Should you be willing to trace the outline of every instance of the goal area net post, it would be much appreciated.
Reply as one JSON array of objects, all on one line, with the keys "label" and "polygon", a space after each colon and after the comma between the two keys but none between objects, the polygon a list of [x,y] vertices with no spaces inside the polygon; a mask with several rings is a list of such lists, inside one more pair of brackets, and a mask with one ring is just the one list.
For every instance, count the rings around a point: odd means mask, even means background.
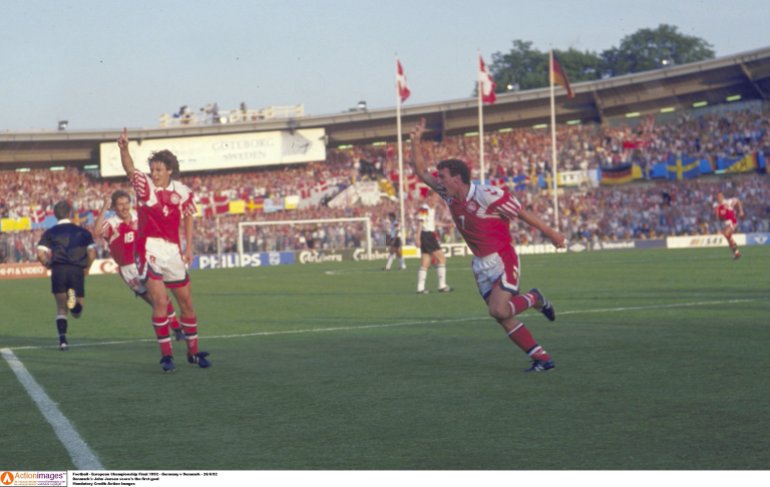
[{"label": "goal area net post", "polygon": [[[245,250],[244,239],[247,227],[266,227],[289,226],[291,227],[302,226],[343,225],[351,223],[359,223],[364,225],[365,249],[368,261],[372,259],[372,225],[370,217],[353,217],[349,218],[338,218],[316,219],[264,221],[246,221],[238,223],[238,227],[237,250],[240,261],[243,262]],[[316,251],[322,251],[323,249],[317,248]],[[328,249],[331,250],[342,250],[340,249]],[[292,249],[295,250],[304,250],[302,249]],[[268,252],[272,249],[266,249]]]}]

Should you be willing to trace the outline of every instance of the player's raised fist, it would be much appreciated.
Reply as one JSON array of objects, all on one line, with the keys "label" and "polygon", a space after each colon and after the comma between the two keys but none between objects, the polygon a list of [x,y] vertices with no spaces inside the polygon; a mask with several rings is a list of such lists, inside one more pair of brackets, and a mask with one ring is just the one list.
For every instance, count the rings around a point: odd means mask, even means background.
[{"label": "player's raised fist", "polygon": [[420,120],[411,131],[410,135],[413,140],[419,140],[422,136],[425,131],[425,118],[421,118]]},{"label": "player's raised fist", "polygon": [[127,128],[124,128],[117,140],[118,145],[120,149],[127,149],[128,147],[128,140],[129,142]]}]

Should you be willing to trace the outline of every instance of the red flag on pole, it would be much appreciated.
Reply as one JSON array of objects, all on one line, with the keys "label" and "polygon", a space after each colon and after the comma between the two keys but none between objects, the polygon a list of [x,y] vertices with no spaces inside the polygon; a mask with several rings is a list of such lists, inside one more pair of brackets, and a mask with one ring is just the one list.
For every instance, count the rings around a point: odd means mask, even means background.
[{"label": "red flag on pole", "polygon": [[484,62],[483,58],[479,55],[479,71],[478,75],[479,89],[481,94],[481,98],[484,103],[492,104],[496,101],[496,97],[495,93],[496,85]]},{"label": "red flag on pole", "polygon": [[403,68],[399,60],[397,60],[397,70],[396,75],[398,92],[402,103],[406,101],[410,95],[410,91],[408,87],[406,79]]},{"label": "red flag on pole", "polygon": [[552,65],[551,69],[553,82],[562,86],[566,89],[568,98],[573,98],[574,94],[571,88],[566,74],[562,69],[554,55],[552,61]]}]

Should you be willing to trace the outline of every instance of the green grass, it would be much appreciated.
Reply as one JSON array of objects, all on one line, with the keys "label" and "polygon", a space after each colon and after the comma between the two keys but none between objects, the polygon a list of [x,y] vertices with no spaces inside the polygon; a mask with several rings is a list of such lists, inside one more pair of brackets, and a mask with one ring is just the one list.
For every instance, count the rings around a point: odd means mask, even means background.
[{"label": "green grass", "polygon": [[[537,470],[582,469],[768,469],[767,439],[770,434],[770,247],[744,247],[742,260],[732,261],[727,249],[622,251],[523,257],[523,288],[538,287],[556,304],[557,322],[551,323],[534,311],[522,319],[557,361],[557,369],[543,374],[522,374],[529,362],[486,313],[469,269],[469,259],[450,258],[447,277],[455,293],[416,296],[416,261],[405,271],[380,272],[382,263],[319,264],[197,272],[192,275],[202,348],[211,352],[213,367],[205,371],[183,362],[183,345],[176,344],[178,371],[163,375],[145,303],[133,298],[117,276],[89,276],[84,318],[70,321],[70,352],[55,349],[54,307],[47,280],[1,281],[0,347],[11,348],[108,469],[325,470],[348,469]],[[58,470],[74,468],[68,454],[5,362],[0,359],[0,387],[3,399],[0,470]],[[429,271],[428,286],[435,290],[435,271]]]}]

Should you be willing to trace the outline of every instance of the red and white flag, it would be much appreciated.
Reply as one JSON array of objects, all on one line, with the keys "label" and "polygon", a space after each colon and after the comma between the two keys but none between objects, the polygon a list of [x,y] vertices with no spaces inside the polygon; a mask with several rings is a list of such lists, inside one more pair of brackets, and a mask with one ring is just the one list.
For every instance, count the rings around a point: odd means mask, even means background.
[{"label": "red and white flag", "polygon": [[223,194],[212,193],[211,196],[204,196],[200,198],[200,204],[203,208],[204,216],[209,217],[221,214],[225,214],[229,212],[229,198]]},{"label": "red and white flag", "polygon": [[492,104],[496,101],[496,97],[495,93],[496,85],[484,62],[483,58],[479,55],[479,70],[478,77],[479,89],[482,101],[486,103]]},{"label": "red and white flag", "polygon": [[45,219],[46,215],[46,211],[39,206],[30,206],[30,218],[32,223],[41,223]]},{"label": "red and white flag", "polygon": [[402,103],[406,101],[410,95],[410,91],[408,87],[406,79],[403,68],[399,60],[397,59],[397,66],[396,74],[397,88],[400,99]]}]

